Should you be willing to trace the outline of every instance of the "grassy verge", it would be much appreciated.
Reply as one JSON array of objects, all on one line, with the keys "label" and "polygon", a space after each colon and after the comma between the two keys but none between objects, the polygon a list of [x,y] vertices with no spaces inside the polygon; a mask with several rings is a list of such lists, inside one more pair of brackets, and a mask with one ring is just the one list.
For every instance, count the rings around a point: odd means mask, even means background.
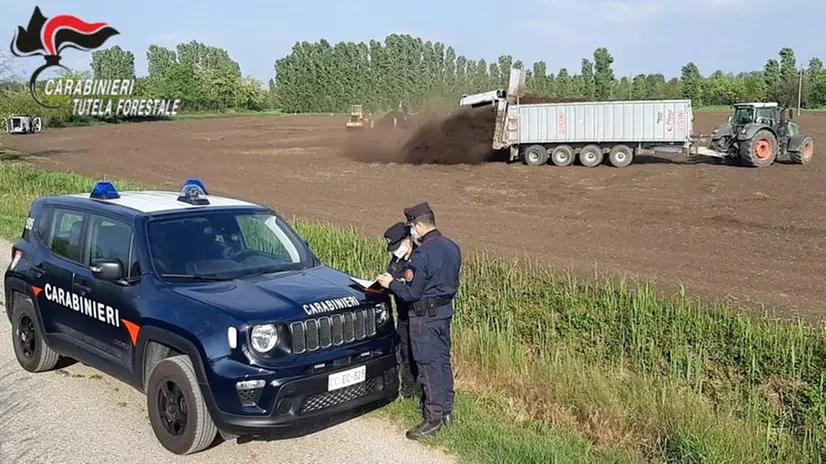
[{"label": "grassy verge", "polygon": [[[471,462],[822,462],[826,454],[826,329],[795,323],[782,323],[770,317],[745,317],[725,307],[691,299],[682,292],[667,299],[658,298],[651,287],[597,279],[592,282],[578,281],[537,263],[505,261],[482,255],[467,256],[457,308],[453,348],[458,392],[455,425],[433,440]],[[37,171],[17,163],[0,163],[0,236],[18,237],[31,199],[44,194],[90,191],[94,180],[70,174]],[[387,257],[379,240],[365,237],[351,229],[296,220],[292,221],[325,263],[358,276],[372,276],[384,266]],[[379,412],[404,426],[417,423],[414,403],[402,400]],[[118,182],[120,190],[136,185]]]}]

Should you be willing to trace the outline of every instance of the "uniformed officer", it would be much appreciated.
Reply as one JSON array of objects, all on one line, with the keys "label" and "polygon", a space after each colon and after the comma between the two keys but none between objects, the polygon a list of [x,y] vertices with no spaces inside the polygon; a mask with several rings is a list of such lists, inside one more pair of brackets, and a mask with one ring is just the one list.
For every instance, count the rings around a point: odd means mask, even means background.
[{"label": "uniformed officer", "polygon": [[438,432],[442,426],[450,422],[454,399],[454,385],[450,355],[451,341],[450,329],[453,310],[452,301],[459,288],[459,275],[461,264],[461,251],[458,245],[437,230],[434,213],[426,202],[407,208],[404,212],[411,229],[411,236],[419,245],[412,254],[401,279],[394,279],[389,273],[377,277],[378,282],[393,293],[396,298],[409,303],[412,311],[409,322],[413,357],[419,372],[419,379],[423,385],[422,411],[424,419],[420,425],[407,431],[406,437],[416,439]]},{"label": "uniformed officer", "polygon": [[[397,322],[397,331],[400,342],[400,357],[399,361],[402,373],[401,396],[408,398],[414,396],[417,376],[417,370],[412,358],[412,350],[410,345],[409,326],[409,303],[395,297],[395,304],[398,313]],[[410,227],[402,222],[398,222],[386,230],[383,235],[387,243],[387,251],[392,255],[391,260],[386,271],[395,279],[401,279],[414,247],[410,234]]]}]

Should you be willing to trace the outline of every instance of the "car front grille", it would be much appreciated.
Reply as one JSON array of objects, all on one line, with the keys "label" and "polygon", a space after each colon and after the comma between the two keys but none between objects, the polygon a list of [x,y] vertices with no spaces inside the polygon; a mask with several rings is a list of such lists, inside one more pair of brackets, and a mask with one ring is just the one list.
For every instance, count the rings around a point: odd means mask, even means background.
[{"label": "car front grille", "polygon": [[344,312],[332,315],[298,321],[289,325],[292,339],[292,351],[296,354],[301,354],[305,352],[311,352],[321,349],[362,340],[368,337],[375,335],[376,331],[375,309],[371,307]]},{"label": "car front grille", "polygon": [[345,403],[365,396],[380,390],[384,388],[383,378],[380,376],[376,376],[358,384],[332,391],[322,393],[307,397],[302,404],[300,414],[306,414],[318,411]]}]

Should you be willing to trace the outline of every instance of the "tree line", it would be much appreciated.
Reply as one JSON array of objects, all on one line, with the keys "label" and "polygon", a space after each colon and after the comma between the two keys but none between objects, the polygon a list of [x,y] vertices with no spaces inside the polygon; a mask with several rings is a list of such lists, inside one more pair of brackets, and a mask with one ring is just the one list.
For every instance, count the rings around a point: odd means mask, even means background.
[{"label": "tree line", "polygon": [[[614,58],[605,47],[596,48],[591,57],[582,58],[580,70],[551,69],[545,61],[539,61],[529,66],[507,54],[492,62],[459,55],[453,47],[409,35],[391,34],[382,41],[331,43],[324,39],[314,42],[296,42],[289,53],[275,62],[273,77],[266,83],[242,74],[240,65],[224,49],[193,41],[179,44],[175,49],[150,44],[146,53],[148,67],[146,76],[136,77],[134,53],[117,46],[93,52],[90,71],[75,73],[77,77],[136,79],[134,98],[181,98],[183,111],[267,110],[276,109],[289,113],[325,112],[346,112],[351,104],[362,104],[370,111],[388,111],[402,105],[415,111],[434,102],[455,105],[461,95],[506,87],[511,67],[526,69],[526,92],[551,98],[606,100],[691,98],[695,106],[727,105],[740,101],[777,101],[784,105],[796,106],[800,85],[803,108],[826,108],[826,72],[820,59],[812,58],[805,67],[799,65],[792,49],[783,47],[776,58],[768,59],[762,70],[732,74],[717,70],[705,76],[693,61],[682,67],[680,77],[667,78],[661,73],[617,77],[613,71]],[[22,82],[5,81],[5,97],[0,112],[44,113],[44,108],[35,107]],[[45,110],[52,126],[73,118],[63,110]]]},{"label": "tree line", "polygon": [[[287,112],[344,112],[350,103],[359,103],[378,111],[394,109],[401,102],[412,108],[420,107],[432,99],[443,97],[456,101],[463,94],[476,93],[506,87],[511,67],[526,69],[524,62],[509,55],[500,56],[497,61],[488,63],[485,59],[474,60],[458,54],[452,47],[407,35],[391,34],[382,42],[373,40],[368,43],[341,42],[333,45],[326,41],[296,43],[289,54],[275,62],[275,76],[269,83],[275,105]],[[791,48],[780,49],[777,59],[769,59],[762,70],[732,74],[717,70],[705,77],[695,63],[690,62],[681,68],[681,76],[668,79],[660,73],[617,78],[613,70],[614,59],[605,46],[595,49],[592,57],[583,58],[577,74],[564,67],[552,72],[545,61],[537,61],[526,70],[526,93],[552,98],[603,100],[691,98],[695,106],[729,105],[739,101],[773,101],[792,106],[797,104],[799,83],[802,77],[802,108],[818,108],[826,106],[826,72],[820,59],[812,58],[806,68],[799,68],[794,52]]]}]

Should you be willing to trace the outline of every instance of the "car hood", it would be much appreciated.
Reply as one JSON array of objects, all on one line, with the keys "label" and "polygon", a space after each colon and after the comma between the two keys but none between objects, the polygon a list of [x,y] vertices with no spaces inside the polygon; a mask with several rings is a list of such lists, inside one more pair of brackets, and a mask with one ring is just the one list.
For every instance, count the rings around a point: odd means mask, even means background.
[{"label": "car hood", "polygon": [[309,270],[288,272],[222,282],[213,282],[176,286],[172,291],[189,299],[221,309],[250,323],[263,321],[282,322],[333,313],[362,305],[380,303],[387,297],[366,292],[349,279],[348,275],[336,270],[322,266]]}]

